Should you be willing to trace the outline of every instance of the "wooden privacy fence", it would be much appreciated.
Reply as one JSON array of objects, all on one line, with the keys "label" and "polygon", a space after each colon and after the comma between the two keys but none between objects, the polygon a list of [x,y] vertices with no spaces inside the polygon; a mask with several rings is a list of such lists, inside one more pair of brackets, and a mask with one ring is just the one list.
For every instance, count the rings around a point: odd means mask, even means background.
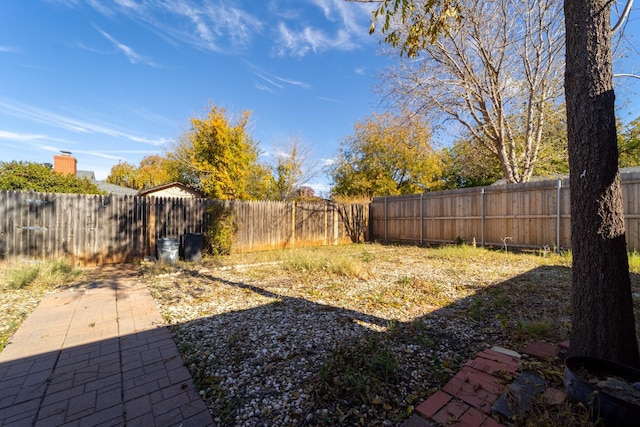
[{"label": "wooden privacy fence", "polygon": [[365,241],[368,237],[368,205],[360,204],[336,204],[329,202],[320,203],[257,201],[224,201],[224,205],[232,211],[238,228],[231,251],[237,253],[283,248],[334,245]]},{"label": "wooden privacy fence", "polygon": [[[375,198],[371,204],[370,215],[371,238],[375,240],[420,243],[451,243],[461,240],[467,243],[475,242],[490,246],[502,246],[506,240],[507,245],[528,248],[571,248],[569,180],[565,179],[437,192],[414,195]],[[640,250],[640,172],[622,174],[622,182],[628,250]]]},{"label": "wooden privacy fence", "polygon": [[231,251],[239,252],[321,245],[334,245],[367,239],[368,205],[340,205],[329,203],[263,202],[222,201],[181,198],[160,198],[136,196],[110,196],[0,191],[0,259],[11,257],[26,257],[40,259],[67,257],[83,265],[126,262],[154,254],[156,238],[178,238],[187,233],[206,233],[211,220],[207,208],[213,204],[222,204],[232,212],[237,228]]}]

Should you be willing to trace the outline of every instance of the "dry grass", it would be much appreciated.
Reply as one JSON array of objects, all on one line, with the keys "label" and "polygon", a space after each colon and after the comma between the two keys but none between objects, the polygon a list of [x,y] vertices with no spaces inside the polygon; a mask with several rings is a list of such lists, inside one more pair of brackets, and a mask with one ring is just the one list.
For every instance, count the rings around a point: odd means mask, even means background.
[{"label": "dry grass", "polygon": [[69,284],[81,279],[83,275],[83,271],[72,266],[64,260],[53,260],[45,262],[38,262],[8,261],[0,264],[0,352],[5,347],[9,339],[18,328],[27,315],[33,311],[45,294],[56,290],[61,285]]},{"label": "dry grass", "polygon": [[[461,246],[426,248],[367,244],[234,255],[205,259],[202,263],[171,266],[152,264],[143,268],[148,284],[206,400],[225,426],[237,424],[236,417],[248,403],[211,372],[219,368],[241,373],[239,366],[253,366],[259,346],[265,343],[259,328],[266,327],[275,338],[269,345],[291,344],[270,370],[282,371],[297,387],[295,372],[306,375],[298,382],[305,398],[297,397],[300,413],[292,413],[288,421],[310,425],[392,425],[402,422],[415,406],[444,384],[477,351],[493,344],[518,350],[535,338],[555,342],[566,339],[570,326],[570,253],[558,255],[544,251],[516,253]],[[86,279],[77,270],[55,262],[38,264],[0,264],[0,349],[45,294]],[[585,412],[569,405],[550,406],[540,398],[529,417],[515,420],[516,425],[586,425]],[[561,388],[562,365],[539,363],[528,367],[544,376],[551,386]],[[640,254],[630,254],[636,319],[640,319]],[[311,339],[308,334],[326,334],[312,350],[296,349]],[[309,360],[297,371],[286,367],[303,355]],[[282,322],[286,320],[297,326],[307,323],[310,329],[295,331]],[[261,384],[260,371],[249,378],[253,384]],[[217,322],[226,326],[222,332],[212,326]],[[282,413],[273,425],[286,419]],[[216,347],[213,337],[224,347]]]},{"label": "dry grass", "polygon": [[[231,415],[242,414],[250,403],[225,398],[232,392],[216,380],[218,369],[239,370],[258,351],[254,341],[251,349],[242,348],[244,329],[260,313],[266,323],[274,320],[266,315],[277,310],[281,317],[300,316],[317,324],[328,309],[361,326],[358,337],[341,341],[339,333],[342,323],[325,327],[334,329],[336,345],[318,350],[320,363],[307,368],[316,372],[301,386],[307,399],[300,405],[308,418],[305,424],[394,425],[407,417],[412,407],[445,383],[469,357],[487,346],[498,345],[518,350],[533,339],[558,342],[567,338],[570,327],[570,252],[559,255],[543,251],[524,253],[497,251],[467,246],[428,248],[367,244],[236,255],[208,260],[196,266],[184,265],[158,276],[147,271],[148,282],[179,345],[186,345],[184,354],[214,413],[230,414],[220,422],[229,426],[239,421]],[[570,406],[550,407],[540,400],[534,409],[537,425],[584,425],[584,413]],[[207,341],[216,334],[212,325],[231,315],[234,321],[225,323],[225,334],[237,338],[203,349],[194,344],[194,336]],[[541,373],[562,371],[562,366],[547,365],[538,367]],[[257,406],[252,411],[268,418],[270,412]],[[550,385],[562,388],[562,383],[551,375]],[[252,376],[252,384],[263,384],[263,378]],[[223,356],[230,348],[235,348],[232,359]],[[634,292],[638,292],[637,275],[634,275]],[[306,308],[293,305],[290,301],[303,302]],[[262,422],[271,423],[272,419],[262,418]]]}]

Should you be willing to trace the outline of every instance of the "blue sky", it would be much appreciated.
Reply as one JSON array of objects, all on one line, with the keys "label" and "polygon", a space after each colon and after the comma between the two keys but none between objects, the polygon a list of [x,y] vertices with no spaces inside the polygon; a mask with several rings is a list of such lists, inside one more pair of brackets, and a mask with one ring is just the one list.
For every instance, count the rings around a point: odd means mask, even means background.
[{"label": "blue sky", "polygon": [[[331,0],[2,0],[0,7],[0,160],[50,162],[59,150],[70,150],[78,160],[78,169],[94,171],[98,179],[105,179],[111,167],[121,161],[137,164],[144,156],[163,152],[188,126],[189,117],[203,116],[210,102],[232,112],[253,111],[251,131],[264,153],[263,160],[271,160],[276,144],[291,135],[301,135],[321,163],[335,155],[341,140],[352,132],[354,122],[378,109],[378,100],[371,90],[378,72],[389,62],[379,54],[378,38],[367,35],[373,5]],[[624,119],[640,115],[640,103],[635,103],[635,79],[616,80],[620,106],[626,99]],[[640,18],[640,10],[635,10],[626,31],[632,43],[623,69],[617,71],[633,72],[638,53],[633,47]],[[320,174],[312,184],[318,191],[325,191],[327,178]]]},{"label": "blue sky", "polygon": [[[291,135],[302,136],[321,162],[335,155],[341,139],[352,132],[354,122],[377,109],[371,90],[376,73],[384,65],[376,38],[368,35],[372,5],[349,3],[339,0],[267,0],[263,1],[179,0],[46,0],[3,0],[0,6],[0,160],[50,161],[61,150],[70,150],[78,160],[78,169],[95,171],[98,179],[104,179],[113,165],[123,160],[137,165],[143,156],[161,152],[187,128],[189,117],[205,115],[209,102],[225,108],[231,113],[252,110],[251,132],[268,161],[274,150],[274,145]],[[319,175],[318,182],[327,180]]]}]

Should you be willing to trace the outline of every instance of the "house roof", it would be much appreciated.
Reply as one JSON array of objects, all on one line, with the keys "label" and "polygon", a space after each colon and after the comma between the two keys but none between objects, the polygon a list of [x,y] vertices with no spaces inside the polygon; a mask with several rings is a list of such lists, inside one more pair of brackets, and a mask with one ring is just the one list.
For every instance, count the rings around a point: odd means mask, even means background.
[{"label": "house roof", "polygon": [[188,186],[178,182],[173,182],[161,185],[139,191],[137,194],[142,196],[151,194],[160,191],[171,188],[179,188],[184,191],[192,194],[198,198],[203,198],[204,194],[199,191],[195,190]]},{"label": "house roof", "polygon": [[86,178],[90,180],[91,181],[95,181],[95,174],[93,171],[81,170],[77,170],[76,173],[76,177],[79,178]]},{"label": "house roof", "polygon": [[128,195],[133,196],[137,195],[138,191],[130,188],[112,184],[108,183],[105,180],[99,181],[96,180],[94,171],[84,170],[76,170],[76,178],[85,178],[92,182],[102,191],[110,195]]},{"label": "house roof", "polygon": [[116,195],[123,195],[134,196],[138,194],[137,190],[126,187],[116,185],[108,183],[105,181],[93,181],[96,186],[101,190],[109,194]]}]

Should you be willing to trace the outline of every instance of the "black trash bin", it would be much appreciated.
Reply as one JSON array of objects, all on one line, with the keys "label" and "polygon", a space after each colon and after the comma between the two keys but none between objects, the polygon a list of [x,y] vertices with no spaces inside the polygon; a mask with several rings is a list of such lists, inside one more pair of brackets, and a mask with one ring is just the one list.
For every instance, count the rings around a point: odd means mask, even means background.
[{"label": "black trash bin", "polygon": [[156,240],[157,253],[159,262],[167,264],[174,264],[178,261],[179,245],[179,239],[175,238],[160,238]]},{"label": "black trash bin", "polygon": [[199,233],[188,233],[183,235],[183,257],[185,261],[192,262],[196,262],[201,260],[202,256],[203,235]]}]

